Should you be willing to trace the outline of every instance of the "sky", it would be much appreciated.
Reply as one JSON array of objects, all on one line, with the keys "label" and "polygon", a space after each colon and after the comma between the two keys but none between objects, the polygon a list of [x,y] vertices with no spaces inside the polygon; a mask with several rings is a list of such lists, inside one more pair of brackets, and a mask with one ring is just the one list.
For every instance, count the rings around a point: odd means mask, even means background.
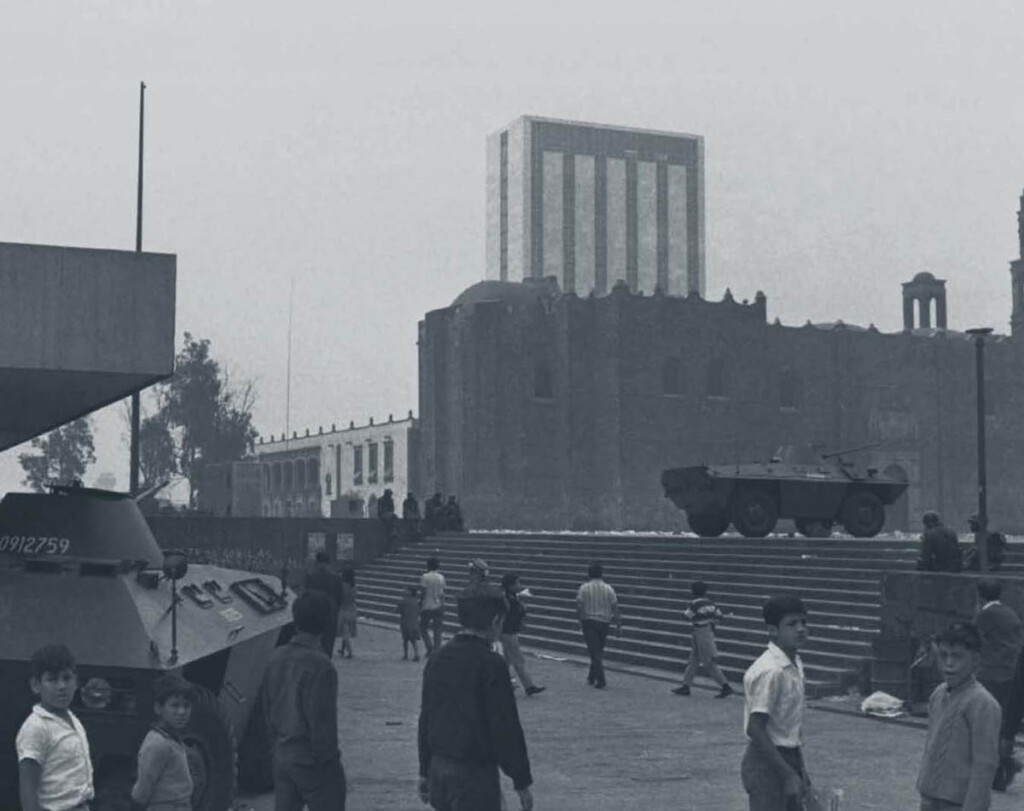
[{"label": "sky", "polygon": [[[574,0],[505,4],[458,1],[365,3],[160,0],[6,0],[0,42],[0,241],[134,249],[139,80],[147,82],[144,249],[177,254],[177,331],[211,339],[212,353],[237,381],[255,382],[255,424],[264,437],[285,428],[289,291],[294,283],[290,423],[293,431],[417,412],[416,322],[484,276],[485,138],[522,114],[701,134],[705,139],[707,296],[767,294],[769,318],[789,324],[839,319],[895,332],[902,325],[900,284],[925,269],[947,280],[950,328],[986,325],[1009,331],[1009,261],[1017,257],[1016,211],[1024,182],[1024,12],[1018,0],[963,2],[687,2],[602,5]],[[127,441],[122,408],[94,414],[98,460],[85,479],[110,471],[127,487]],[[21,487],[21,448],[0,454],[0,492]]]}]

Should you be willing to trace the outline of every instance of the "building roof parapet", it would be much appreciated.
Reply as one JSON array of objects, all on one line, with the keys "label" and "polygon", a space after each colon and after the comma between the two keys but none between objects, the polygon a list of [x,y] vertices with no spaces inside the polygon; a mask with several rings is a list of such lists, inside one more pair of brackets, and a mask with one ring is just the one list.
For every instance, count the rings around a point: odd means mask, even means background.
[{"label": "building roof parapet", "polygon": [[266,449],[270,446],[275,446],[275,450],[280,450],[282,446],[286,446],[290,443],[300,442],[304,444],[295,448],[315,446],[316,442],[306,445],[303,441],[307,439],[318,440],[323,437],[329,437],[336,434],[344,434],[369,428],[382,428],[390,426],[400,426],[407,423],[415,424],[416,420],[410,408],[407,417],[395,420],[393,414],[389,414],[387,421],[375,423],[371,416],[367,424],[358,426],[351,420],[347,428],[337,429],[336,423],[332,423],[330,431],[324,431],[321,425],[316,434],[312,436],[309,429],[305,429],[305,435],[300,437],[295,430],[291,439],[286,439],[283,434],[277,440],[272,433],[268,441],[261,436],[256,446]]}]

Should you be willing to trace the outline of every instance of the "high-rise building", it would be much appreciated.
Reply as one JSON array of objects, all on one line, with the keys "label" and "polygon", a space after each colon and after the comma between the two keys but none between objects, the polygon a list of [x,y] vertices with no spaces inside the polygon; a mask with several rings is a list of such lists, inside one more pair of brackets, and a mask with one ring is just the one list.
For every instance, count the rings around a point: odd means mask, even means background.
[{"label": "high-rise building", "polygon": [[522,116],[487,138],[487,201],[486,278],[505,281],[554,276],[564,292],[605,294],[622,278],[634,292],[653,293],[656,288],[669,295],[705,294],[704,234],[703,138],[698,136]]}]

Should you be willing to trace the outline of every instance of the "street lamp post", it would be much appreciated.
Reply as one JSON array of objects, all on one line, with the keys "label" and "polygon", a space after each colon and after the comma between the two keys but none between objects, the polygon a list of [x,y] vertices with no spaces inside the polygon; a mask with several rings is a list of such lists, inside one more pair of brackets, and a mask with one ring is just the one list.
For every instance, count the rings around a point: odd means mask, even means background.
[{"label": "street lamp post", "polygon": [[966,331],[974,336],[976,364],[977,406],[977,475],[978,497],[978,525],[975,534],[975,541],[978,557],[980,574],[986,572],[988,568],[987,494],[985,424],[984,355],[985,337],[994,331],[988,327],[970,329]]}]

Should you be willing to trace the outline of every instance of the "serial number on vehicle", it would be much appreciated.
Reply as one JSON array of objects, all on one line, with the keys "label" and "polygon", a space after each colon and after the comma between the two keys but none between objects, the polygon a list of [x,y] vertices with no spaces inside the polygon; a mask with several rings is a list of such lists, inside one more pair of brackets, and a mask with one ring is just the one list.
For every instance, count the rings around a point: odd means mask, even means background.
[{"label": "serial number on vehicle", "polygon": [[9,552],[24,554],[37,554],[60,555],[67,554],[71,546],[71,540],[65,537],[41,536],[2,535],[0,539],[0,553]]}]

